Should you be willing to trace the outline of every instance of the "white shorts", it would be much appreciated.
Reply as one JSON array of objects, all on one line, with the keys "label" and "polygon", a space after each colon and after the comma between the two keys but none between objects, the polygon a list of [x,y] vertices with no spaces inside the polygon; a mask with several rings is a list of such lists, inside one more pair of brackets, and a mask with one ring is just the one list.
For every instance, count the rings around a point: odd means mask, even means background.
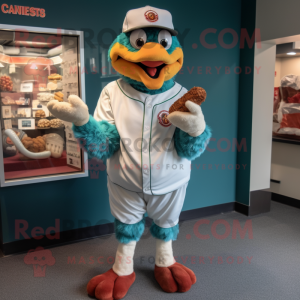
[{"label": "white shorts", "polygon": [[127,190],[118,185],[114,184],[108,177],[107,182],[108,187],[110,206],[112,215],[121,222],[127,224],[133,224],[137,223],[143,219],[145,213],[147,213],[149,217],[153,219],[154,223],[160,227],[165,228],[169,228],[178,224],[180,213],[182,209],[188,183],[185,184],[178,189],[165,195],[154,196],[156,195],[148,195]]}]

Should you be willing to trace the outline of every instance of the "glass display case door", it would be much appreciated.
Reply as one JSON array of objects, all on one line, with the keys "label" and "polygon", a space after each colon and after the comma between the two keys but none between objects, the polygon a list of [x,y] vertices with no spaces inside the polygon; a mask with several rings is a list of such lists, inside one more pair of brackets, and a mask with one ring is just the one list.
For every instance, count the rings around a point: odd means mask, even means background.
[{"label": "glass display case door", "polygon": [[0,25],[0,108],[1,118],[0,123],[1,129],[0,160],[1,168],[0,172],[1,186],[6,186],[88,176],[88,171],[85,167],[86,155],[82,150],[74,137],[71,123],[63,121],[53,116],[47,108],[49,101],[67,102],[70,95],[78,95],[85,103],[84,77],[85,73],[80,70],[84,65],[83,32],[79,31],[70,31],[30,27],[14,30],[15,26]]}]

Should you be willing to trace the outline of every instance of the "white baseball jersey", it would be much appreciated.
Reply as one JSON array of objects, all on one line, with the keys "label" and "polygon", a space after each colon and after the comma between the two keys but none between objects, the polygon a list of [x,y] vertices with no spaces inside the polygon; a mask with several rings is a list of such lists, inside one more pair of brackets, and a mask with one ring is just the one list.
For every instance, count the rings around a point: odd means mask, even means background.
[{"label": "white baseball jersey", "polygon": [[112,157],[107,160],[107,170],[109,178],[112,182],[130,191],[139,193],[142,192],[149,195],[162,195],[178,189],[189,181],[190,177],[191,164],[189,160],[179,157],[174,146],[174,141],[173,137],[176,127],[170,123],[166,117],[168,113],[170,106],[188,91],[176,82],[172,88],[165,92],[155,95],[151,95],[137,91],[123,80],[119,80],[109,83],[102,91],[93,117],[98,121],[105,120],[112,124],[115,124],[121,139],[120,144],[120,148]]}]

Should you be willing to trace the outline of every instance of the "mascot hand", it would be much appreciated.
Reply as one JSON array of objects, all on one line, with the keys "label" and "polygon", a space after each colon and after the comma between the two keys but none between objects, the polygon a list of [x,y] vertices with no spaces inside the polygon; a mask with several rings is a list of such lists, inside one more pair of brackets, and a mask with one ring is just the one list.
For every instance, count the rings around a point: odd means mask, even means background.
[{"label": "mascot hand", "polygon": [[47,107],[52,114],[56,117],[62,120],[74,123],[77,126],[81,126],[85,124],[89,121],[89,114],[87,105],[78,97],[75,95],[70,95],[68,99],[68,102],[58,102],[57,100],[53,100],[48,103]]},{"label": "mascot hand", "polygon": [[176,111],[170,114],[169,113],[168,119],[173,125],[179,128],[183,131],[187,133],[191,136],[195,137],[200,135],[204,132],[206,125],[202,111],[200,106],[188,100],[185,104],[187,108],[188,108],[190,112],[186,112]]}]

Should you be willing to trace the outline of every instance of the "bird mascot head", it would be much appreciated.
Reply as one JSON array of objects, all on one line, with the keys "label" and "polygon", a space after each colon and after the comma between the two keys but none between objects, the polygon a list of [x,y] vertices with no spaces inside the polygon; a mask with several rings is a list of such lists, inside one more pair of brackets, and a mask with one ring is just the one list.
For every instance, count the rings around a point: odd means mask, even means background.
[{"label": "bird mascot head", "polygon": [[137,90],[150,94],[156,94],[167,90],[174,85],[174,76],[178,73],[182,66],[183,62],[183,52],[177,37],[177,33],[174,29],[171,15],[168,11],[148,6],[142,8],[130,10],[126,15],[123,25],[122,33],[114,40],[108,52],[109,58],[114,69],[118,71],[123,79]]}]

